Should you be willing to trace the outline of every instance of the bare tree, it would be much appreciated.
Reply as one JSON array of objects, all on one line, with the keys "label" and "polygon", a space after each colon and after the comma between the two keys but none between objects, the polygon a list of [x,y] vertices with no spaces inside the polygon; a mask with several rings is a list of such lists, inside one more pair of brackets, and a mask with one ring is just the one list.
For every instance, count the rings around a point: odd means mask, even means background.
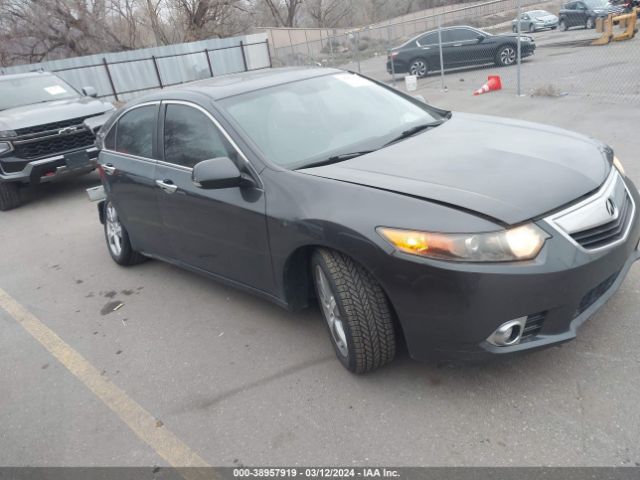
[{"label": "bare tree", "polygon": [[314,26],[319,27],[326,28],[336,27],[344,18],[347,13],[349,13],[352,8],[351,3],[344,0],[307,0],[306,5],[305,3],[307,13],[311,17]]},{"label": "bare tree", "polygon": [[303,0],[264,0],[277,26],[290,27],[294,27],[296,24],[296,16],[298,12],[298,8],[302,5]]}]

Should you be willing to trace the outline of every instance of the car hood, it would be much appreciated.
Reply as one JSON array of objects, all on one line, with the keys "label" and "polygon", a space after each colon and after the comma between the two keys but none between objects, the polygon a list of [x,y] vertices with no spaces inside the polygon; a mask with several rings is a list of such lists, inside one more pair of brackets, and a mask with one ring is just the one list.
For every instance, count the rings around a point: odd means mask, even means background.
[{"label": "car hood", "polygon": [[52,101],[18,107],[0,111],[0,130],[13,130],[72,119],[80,117],[86,117],[100,114],[115,109],[111,104],[89,97],[79,97],[77,98]]},{"label": "car hood", "polygon": [[437,202],[478,213],[508,225],[519,223],[539,216],[571,202],[597,189],[604,181],[611,167],[607,157],[610,153],[605,145],[588,137],[550,126],[495,117],[458,113],[454,113],[451,119],[440,126],[369,154],[335,164],[299,170],[303,173],[376,188]]}]

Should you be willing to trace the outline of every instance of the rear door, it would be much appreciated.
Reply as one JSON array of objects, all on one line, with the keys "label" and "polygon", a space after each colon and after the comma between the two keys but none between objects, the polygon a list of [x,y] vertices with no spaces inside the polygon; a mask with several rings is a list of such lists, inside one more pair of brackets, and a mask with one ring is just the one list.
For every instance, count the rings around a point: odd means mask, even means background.
[{"label": "rear door", "polygon": [[257,187],[239,187],[216,189],[203,189],[192,181],[192,168],[201,161],[226,156],[233,160],[240,169],[260,182],[256,174],[211,113],[197,104],[181,101],[165,101],[161,109],[162,157],[156,172],[156,182],[165,187],[156,189],[157,196],[166,234],[173,250],[174,258],[192,267],[268,292],[273,292],[273,277],[267,235],[264,191]]},{"label": "rear door", "polygon": [[156,199],[155,176],[156,160],[158,156],[156,141],[157,137],[157,125],[160,102],[153,102],[134,106],[122,114],[107,133],[99,161],[105,173],[103,177],[108,198],[112,201],[135,249],[147,253],[162,254],[167,245],[163,238],[163,227]]},{"label": "rear door", "polygon": [[450,53],[452,65],[465,65],[483,63],[492,58],[491,47],[479,41],[480,33],[467,28],[455,28],[447,31],[447,38],[451,44]]}]

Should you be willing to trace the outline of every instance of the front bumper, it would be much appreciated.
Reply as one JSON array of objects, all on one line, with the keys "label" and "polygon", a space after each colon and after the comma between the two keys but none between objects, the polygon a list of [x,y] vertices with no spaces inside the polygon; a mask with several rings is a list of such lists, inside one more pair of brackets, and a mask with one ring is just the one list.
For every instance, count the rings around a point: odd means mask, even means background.
[{"label": "front bumper", "polygon": [[[94,146],[43,158],[32,160],[25,164],[22,170],[15,172],[6,172],[2,167],[2,162],[12,160],[5,157],[0,160],[0,181],[6,181],[35,184],[53,182],[71,176],[83,174],[94,170],[97,166],[98,149]],[[67,155],[86,151],[87,155],[87,161],[82,164],[70,168],[67,164]]]},{"label": "front bumper", "polygon": [[[541,219],[538,224],[552,235],[538,257],[532,261],[507,264],[458,264],[450,262],[438,262],[397,253],[376,274],[389,296],[402,327],[410,355],[417,360],[440,359],[473,361],[548,347],[574,339],[578,328],[605,304],[618,289],[633,263],[640,259],[640,208],[636,210],[628,236],[624,242],[596,253],[583,251]],[[496,328],[506,321],[528,316],[541,324],[540,329],[514,346],[498,347],[485,341]],[[640,205],[640,196],[636,188],[628,181],[629,189],[636,205]]]}]

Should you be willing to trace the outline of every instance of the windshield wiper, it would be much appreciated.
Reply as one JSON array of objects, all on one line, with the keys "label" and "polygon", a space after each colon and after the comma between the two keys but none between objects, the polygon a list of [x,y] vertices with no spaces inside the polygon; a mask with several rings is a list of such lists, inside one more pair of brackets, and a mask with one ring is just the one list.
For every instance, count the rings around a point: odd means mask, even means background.
[{"label": "windshield wiper", "polygon": [[414,135],[420,132],[430,128],[436,127],[444,123],[444,120],[423,124],[417,125],[406,130],[402,132],[402,133],[382,146],[384,147],[388,146],[394,143]]},{"label": "windshield wiper", "polygon": [[328,165],[351,159],[360,156],[373,152],[375,150],[365,150],[363,151],[351,152],[332,156],[325,159],[314,162],[298,167],[298,169],[310,168]]}]

